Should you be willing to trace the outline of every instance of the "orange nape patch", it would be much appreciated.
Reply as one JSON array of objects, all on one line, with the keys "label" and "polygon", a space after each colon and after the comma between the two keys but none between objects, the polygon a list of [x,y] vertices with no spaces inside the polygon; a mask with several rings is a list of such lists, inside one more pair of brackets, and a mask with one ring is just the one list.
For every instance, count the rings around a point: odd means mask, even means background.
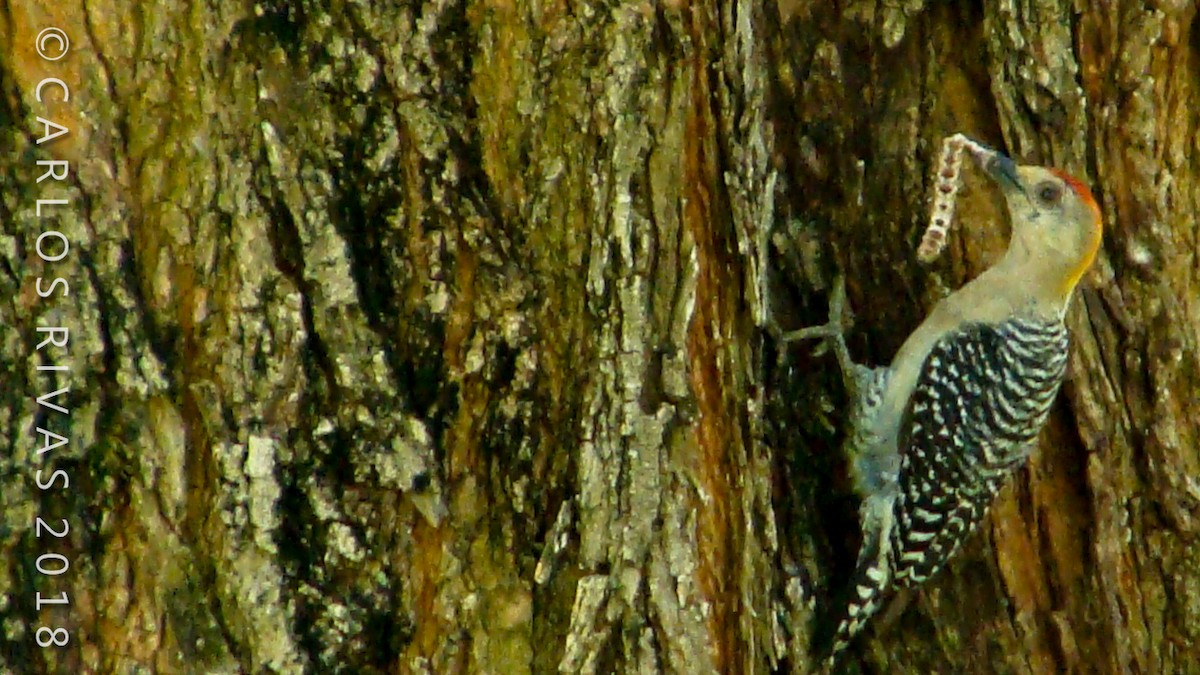
[{"label": "orange nape patch", "polygon": [[1072,175],[1060,169],[1055,168],[1051,168],[1050,171],[1061,179],[1081,198],[1086,202],[1094,214],[1098,223],[1101,218],[1101,213],[1100,208],[1089,187],[1084,183]]},{"label": "orange nape patch", "polygon": [[1088,186],[1078,179],[1064,171],[1052,168],[1051,172],[1062,180],[1087,204],[1093,214],[1093,229],[1091,241],[1084,250],[1078,264],[1064,279],[1062,290],[1065,296],[1069,296],[1077,284],[1094,260],[1101,244],[1102,234],[1102,220],[1100,208]]}]

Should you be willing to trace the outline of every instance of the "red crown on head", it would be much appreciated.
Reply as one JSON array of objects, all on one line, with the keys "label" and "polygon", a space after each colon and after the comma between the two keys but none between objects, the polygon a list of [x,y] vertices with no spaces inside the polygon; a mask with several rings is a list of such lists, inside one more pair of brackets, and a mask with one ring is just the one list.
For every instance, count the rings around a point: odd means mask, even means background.
[{"label": "red crown on head", "polygon": [[1052,172],[1066,183],[1092,210],[1095,214],[1097,220],[1099,220],[1101,215],[1100,208],[1089,187],[1084,183],[1072,175],[1060,169],[1051,169]]}]

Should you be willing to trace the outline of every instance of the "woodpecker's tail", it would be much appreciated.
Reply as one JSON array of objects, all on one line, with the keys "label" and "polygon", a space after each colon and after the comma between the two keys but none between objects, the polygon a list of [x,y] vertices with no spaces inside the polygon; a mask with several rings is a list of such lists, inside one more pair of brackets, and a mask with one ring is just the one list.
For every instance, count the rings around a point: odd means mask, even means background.
[{"label": "woodpecker's tail", "polygon": [[813,642],[816,654],[823,657],[823,672],[832,673],[842,653],[863,629],[868,621],[879,609],[892,582],[891,547],[890,533],[892,528],[892,501],[871,496],[862,505],[860,512],[864,536],[855,571],[847,588],[833,605],[827,621],[821,622]]}]

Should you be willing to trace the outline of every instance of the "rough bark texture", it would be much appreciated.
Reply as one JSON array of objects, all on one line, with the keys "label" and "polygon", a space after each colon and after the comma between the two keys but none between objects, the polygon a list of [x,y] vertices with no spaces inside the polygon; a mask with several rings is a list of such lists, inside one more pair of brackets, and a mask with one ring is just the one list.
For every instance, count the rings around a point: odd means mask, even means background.
[{"label": "rough bark texture", "polygon": [[[860,647],[855,662],[869,672],[1196,672],[1200,667],[1200,272],[1200,22],[1193,2],[987,2],[483,3],[479,2],[45,3],[11,0],[0,10],[0,216],[0,360],[5,386],[0,463],[0,669],[17,672],[694,673],[806,672],[811,621],[852,562],[858,534],[838,447],[844,400],[833,360],[804,345],[781,350],[763,331],[771,314],[785,327],[824,322],[826,290],[835,270],[845,270],[857,319],[850,346],[858,360],[885,363],[935,300],[986,268],[1005,246],[1000,208],[977,175],[970,176],[948,252],[930,268],[915,264],[932,159],[942,136],[961,130],[1029,162],[1055,164],[1090,179],[1109,225],[1101,258],[1068,317],[1074,340],[1068,381],[1036,454],[960,558]],[[44,26],[60,26],[72,41],[67,58],[44,62],[32,46]],[[69,179],[37,182],[47,158],[70,162]],[[38,627],[69,629],[66,647],[38,647]],[[70,346],[44,345],[38,326],[69,328]],[[34,93],[48,76],[69,84],[71,99]],[[60,231],[71,249],[55,262],[55,239],[36,242],[45,231]],[[71,129],[43,145],[41,116]],[[36,199],[65,199],[39,217]],[[36,605],[65,591],[69,605]]]}]

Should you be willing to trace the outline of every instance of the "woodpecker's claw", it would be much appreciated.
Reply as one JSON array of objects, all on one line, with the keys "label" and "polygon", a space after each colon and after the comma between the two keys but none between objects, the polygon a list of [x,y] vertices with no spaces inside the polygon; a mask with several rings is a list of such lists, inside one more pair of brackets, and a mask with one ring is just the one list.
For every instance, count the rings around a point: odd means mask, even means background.
[{"label": "woodpecker's claw", "polygon": [[[788,343],[810,339],[823,339],[822,348],[832,344],[843,378],[851,389],[857,381],[855,377],[856,365],[851,358],[845,340],[846,325],[843,320],[846,312],[845,277],[839,273],[835,278],[829,302],[829,311],[827,323],[779,333],[777,337],[784,343]],[[854,320],[851,315],[850,325]]]}]

